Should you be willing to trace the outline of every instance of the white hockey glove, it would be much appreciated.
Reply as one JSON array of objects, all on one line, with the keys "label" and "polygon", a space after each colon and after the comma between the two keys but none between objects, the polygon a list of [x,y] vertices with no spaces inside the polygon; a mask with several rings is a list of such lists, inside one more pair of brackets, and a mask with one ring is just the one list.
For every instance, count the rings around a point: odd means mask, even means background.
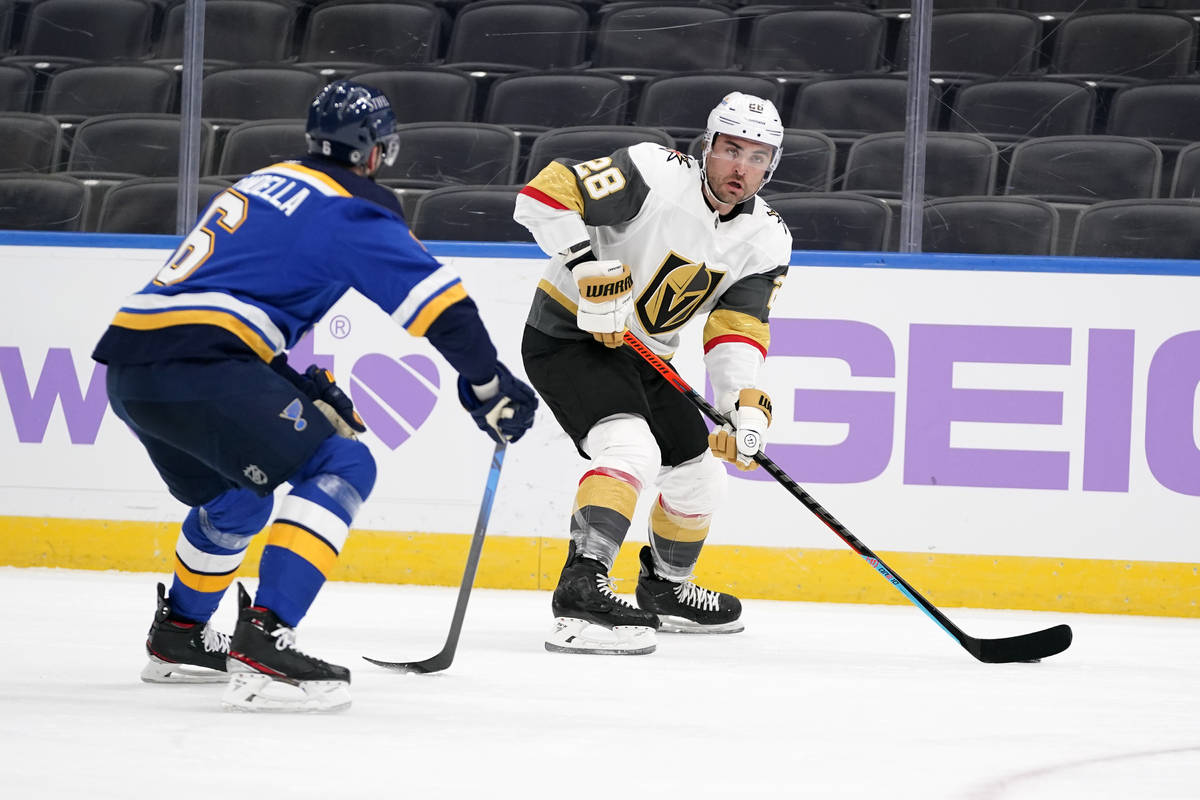
[{"label": "white hockey glove", "polygon": [[620,347],[632,306],[632,291],[633,283],[629,267],[616,260],[586,261],[573,267],[572,273],[579,287],[580,298],[577,316],[577,323],[580,329],[587,331],[598,341],[611,348]]},{"label": "white hockey glove", "polygon": [[719,458],[734,464],[740,470],[747,471],[755,469],[760,465],[753,459],[765,446],[765,433],[770,424],[772,407],[769,396],[759,389],[747,388],[741,390],[734,408],[728,415],[732,425],[724,425],[709,434],[709,443],[712,453]]}]

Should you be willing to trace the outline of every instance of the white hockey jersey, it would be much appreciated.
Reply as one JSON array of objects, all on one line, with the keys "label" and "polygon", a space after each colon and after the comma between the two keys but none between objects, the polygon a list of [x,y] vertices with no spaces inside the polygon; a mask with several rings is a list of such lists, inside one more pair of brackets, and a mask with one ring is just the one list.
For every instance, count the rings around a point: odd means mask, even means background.
[{"label": "white hockey jersey", "polygon": [[717,389],[718,406],[729,405],[721,396],[754,384],[769,344],[768,316],[771,303],[787,272],[792,240],[786,224],[760,197],[752,197],[722,217],[708,206],[701,187],[701,170],[695,160],[680,152],[649,142],[622,149],[606,157],[578,163],[563,159],[550,163],[519,193],[513,217],[530,230],[540,247],[552,257],[535,297],[527,323],[548,335],[568,339],[590,338],[575,325],[579,295],[564,252],[583,241],[590,241],[596,260],[619,260],[631,267],[635,311],[628,322],[631,331],[660,356],[669,357],[678,347],[680,329],[692,320],[707,314],[703,335],[706,365]]}]

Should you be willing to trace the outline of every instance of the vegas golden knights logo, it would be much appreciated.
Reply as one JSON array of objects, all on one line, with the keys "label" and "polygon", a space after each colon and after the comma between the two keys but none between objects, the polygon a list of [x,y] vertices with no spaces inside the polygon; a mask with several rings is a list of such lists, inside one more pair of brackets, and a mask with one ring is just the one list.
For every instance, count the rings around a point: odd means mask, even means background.
[{"label": "vegas golden knights logo", "polygon": [[658,269],[638,298],[635,304],[639,321],[645,331],[653,335],[669,332],[685,324],[716,289],[725,273],[709,269],[702,263],[692,263],[672,251]]}]

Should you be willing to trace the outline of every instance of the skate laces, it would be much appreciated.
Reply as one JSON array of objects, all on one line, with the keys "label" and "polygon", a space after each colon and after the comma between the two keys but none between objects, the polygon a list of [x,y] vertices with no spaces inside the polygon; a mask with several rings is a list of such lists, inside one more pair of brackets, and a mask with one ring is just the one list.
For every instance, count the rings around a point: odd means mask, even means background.
[{"label": "skate laces", "polygon": [[286,626],[280,625],[268,634],[275,639],[275,648],[280,651],[287,649],[295,649],[295,645],[296,637],[294,629]]},{"label": "skate laces", "polygon": [[202,634],[202,639],[205,650],[211,653],[229,654],[230,649],[231,636],[218,632],[209,625],[205,625]]},{"label": "skate laces", "polygon": [[706,589],[695,584],[688,580],[684,580],[676,585],[674,592],[680,603],[704,610],[713,611],[719,610],[719,593],[713,590]]},{"label": "skate laces", "polygon": [[596,574],[596,585],[601,594],[611,601],[623,607],[632,609],[635,607],[615,593],[615,580],[609,576],[604,574]]}]

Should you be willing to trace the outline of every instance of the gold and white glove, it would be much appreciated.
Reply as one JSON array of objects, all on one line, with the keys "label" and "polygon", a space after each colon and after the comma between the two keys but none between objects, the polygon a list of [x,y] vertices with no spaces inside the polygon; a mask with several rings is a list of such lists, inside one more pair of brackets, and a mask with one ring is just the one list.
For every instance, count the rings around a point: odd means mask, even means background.
[{"label": "gold and white glove", "polygon": [[732,425],[724,425],[709,434],[710,449],[715,456],[734,465],[740,470],[747,471],[755,469],[760,465],[753,459],[765,446],[765,433],[771,422],[772,405],[769,396],[759,389],[747,388],[741,390],[733,410],[727,415]]},{"label": "gold and white glove", "polygon": [[577,322],[579,328],[592,334],[596,340],[611,348],[620,347],[628,318],[632,309],[632,293],[633,283],[629,267],[618,260],[585,261],[574,266],[572,272],[579,289],[580,299],[578,307]]}]

